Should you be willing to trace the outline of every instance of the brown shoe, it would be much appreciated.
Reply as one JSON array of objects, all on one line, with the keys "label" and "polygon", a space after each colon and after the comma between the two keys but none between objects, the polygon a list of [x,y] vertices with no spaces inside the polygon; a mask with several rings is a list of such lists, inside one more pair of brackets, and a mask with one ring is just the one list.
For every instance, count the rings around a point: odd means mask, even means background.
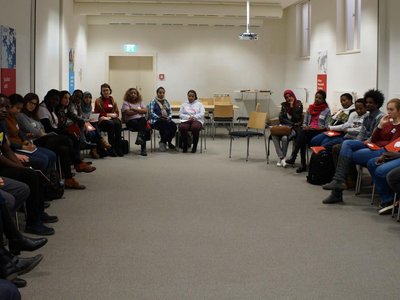
[{"label": "brown shoe", "polygon": [[111,145],[103,138],[102,137],[99,141],[100,145],[105,149],[108,150],[113,146]]},{"label": "brown shoe", "polygon": [[75,164],[75,170],[78,172],[84,172],[88,173],[92,172],[96,170],[96,168],[84,162],[80,162],[79,164]]},{"label": "brown shoe", "polygon": [[94,159],[99,159],[100,157],[98,153],[97,154],[97,150],[96,148],[92,148],[89,153],[90,157]]},{"label": "brown shoe", "polygon": [[83,185],[79,184],[79,182],[73,178],[68,178],[70,179],[65,179],[64,184],[64,185],[66,189],[84,189],[87,188]]}]

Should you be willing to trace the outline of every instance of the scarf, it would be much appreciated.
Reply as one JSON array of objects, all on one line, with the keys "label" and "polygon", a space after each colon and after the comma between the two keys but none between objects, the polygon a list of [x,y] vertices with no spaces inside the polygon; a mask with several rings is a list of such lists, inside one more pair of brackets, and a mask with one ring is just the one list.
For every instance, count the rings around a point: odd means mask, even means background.
[{"label": "scarf", "polygon": [[167,108],[165,103],[165,99],[161,99],[157,97],[155,99],[161,110],[161,116],[167,118],[168,116],[168,114],[166,110]]},{"label": "scarf", "polygon": [[288,115],[292,115],[293,108],[295,105],[296,107],[297,99],[293,91],[291,90],[285,90],[283,94],[284,97],[289,94],[291,96],[296,100],[293,103],[293,107],[287,102],[286,103],[287,113]]},{"label": "scarf", "polygon": [[87,104],[83,102],[82,101],[81,106],[82,112],[85,114],[90,114],[92,112],[92,108],[91,104]]},{"label": "scarf", "polygon": [[323,103],[318,105],[316,104],[310,104],[309,107],[309,111],[310,115],[314,116],[318,115],[328,107],[329,106],[325,103]]}]

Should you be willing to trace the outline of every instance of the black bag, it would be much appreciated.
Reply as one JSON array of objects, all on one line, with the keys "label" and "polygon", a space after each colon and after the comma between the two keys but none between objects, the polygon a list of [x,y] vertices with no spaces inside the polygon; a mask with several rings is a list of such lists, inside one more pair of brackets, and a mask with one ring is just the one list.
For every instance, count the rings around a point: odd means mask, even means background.
[{"label": "black bag", "polygon": [[333,159],[331,153],[325,150],[322,150],[317,153],[312,153],[310,160],[309,166],[309,170],[307,180],[310,184],[319,185],[325,184],[331,182],[335,172],[334,164]]},{"label": "black bag", "polygon": [[130,150],[130,148],[129,141],[122,138],[121,141],[121,149],[123,154],[128,154]]},{"label": "black bag", "polygon": [[47,177],[48,181],[46,181],[44,185],[45,195],[47,198],[51,200],[58,199],[62,198],[62,197],[64,193],[64,185],[61,181],[60,176],[57,170],[56,169],[52,169],[48,172]]}]

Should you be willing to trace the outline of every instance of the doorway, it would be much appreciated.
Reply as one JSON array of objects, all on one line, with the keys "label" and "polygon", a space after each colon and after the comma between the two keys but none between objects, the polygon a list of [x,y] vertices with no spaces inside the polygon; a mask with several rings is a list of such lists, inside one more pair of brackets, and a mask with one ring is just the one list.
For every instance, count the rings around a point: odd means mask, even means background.
[{"label": "doorway", "polygon": [[113,90],[112,94],[120,109],[122,105],[124,94],[128,88],[137,88],[141,95],[144,103],[147,104],[154,98],[155,90],[155,83],[154,60],[154,56],[122,56],[118,55],[112,56],[110,55],[108,60],[109,66],[109,79],[108,81]]}]

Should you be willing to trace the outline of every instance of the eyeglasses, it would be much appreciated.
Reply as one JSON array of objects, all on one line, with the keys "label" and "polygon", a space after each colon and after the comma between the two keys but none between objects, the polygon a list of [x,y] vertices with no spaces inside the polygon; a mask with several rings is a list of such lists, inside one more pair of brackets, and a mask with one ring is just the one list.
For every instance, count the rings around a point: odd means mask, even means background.
[{"label": "eyeglasses", "polygon": [[38,105],[38,102],[33,101],[29,101],[28,103],[35,106]]}]

